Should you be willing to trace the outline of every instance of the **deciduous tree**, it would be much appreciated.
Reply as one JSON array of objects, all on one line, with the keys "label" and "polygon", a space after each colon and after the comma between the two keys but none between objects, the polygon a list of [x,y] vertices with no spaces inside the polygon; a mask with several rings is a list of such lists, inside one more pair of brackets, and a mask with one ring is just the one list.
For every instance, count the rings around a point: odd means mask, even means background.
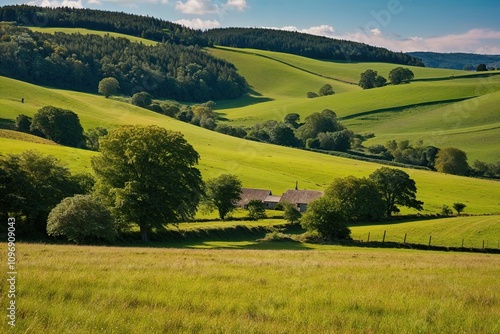
[{"label": "deciduous tree", "polygon": [[47,138],[56,142],[57,143],[73,147],[81,147],[85,145],[83,130],[78,115],[71,111],[51,106],[45,106],[39,110],[33,117],[30,129],[32,133],[38,131],[41,133]]},{"label": "deciduous tree", "polygon": [[386,167],[382,167],[371,174],[369,178],[374,182],[384,202],[385,211],[387,216],[391,216],[392,212],[399,212],[398,206],[404,206],[413,208],[419,211],[423,209],[423,202],[416,199],[417,188],[414,180],[410,178],[407,173],[399,169],[395,169]]},{"label": "deciduous tree", "polygon": [[414,74],[410,69],[401,67],[397,67],[397,68],[392,69],[389,74],[389,79],[393,85],[399,85],[397,84],[407,83],[414,78]]},{"label": "deciduous tree", "polygon": [[337,207],[341,210],[346,218],[351,221],[378,220],[385,215],[384,203],[376,185],[372,180],[365,178],[358,178],[353,176],[349,176],[344,178],[337,178],[325,191],[325,196],[330,198],[337,203]]},{"label": "deciduous tree", "polygon": [[109,98],[109,96],[116,94],[119,88],[119,84],[118,80],[113,77],[108,77],[103,79],[99,82],[98,89],[98,93],[104,94],[103,95],[107,98]]},{"label": "deciduous tree", "polygon": [[457,202],[453,204],[453,208],[457,211],[457,215],[459,215],[459,217],[461,213],[466,207],[467,206],[463,203]]},{"label": "deciduous tree", "polygon": [[266,218],[265,203],[259,200],[250,200],[248,204],[248,218],[252,220],[257,220]]},{"label": "deciduous tree", "polygon": [[77,195],[75,196],[66,198],[59,203],[49,214],[47,222],[47,234],[51,236],[63,236],[68,240],[79,244],[98,240],[113,241],[116,236],[116,232],[110,211],[99,201],[90,195]]},{"label": "deciduous tree", "polygon": [[185,221],[193,217],[203,192],[203,184],[200,172],[196,167],[200,156],[186,140],[181,133],[167,130],[157,126],[124,126],[113,131],[100,142],[100,155],[92,159],[91,164],[97,179],[97,192],[125,223],[135,223],[139,225],[143,242],[148,240],[149,232],[154,228],[163,228],[165,224],[174,223]]},{"label": "deciduous tree", "polygon": [[345,216],[342,211],[332,199],[331,197],[323,196],[310,203],[309,203],[307,212],[302,216],[301,223],[302,227],[310,231],[316,231],[320,237],[326,240],[339,239],[350,239],[351,232],[348,226],[348,220]]},{"label": "deciduous tree", "polygon": [[457,175],[468,175],[470,168],[467,161],[467,156],[465,152],[457,148],[451,147],[441,148],[437,154],[435,161],[435,167],[437,171],[444,173],[452,174]]},{"label": "deciduous tree", "polygon": [[217,209],[221,220],[224,220],[228,214],[236,208],[236,204],[241,198],[241,189],[242,185],[241,182],[236,175],[227,174],[223,174],[218,177],[208,180],[205,186],[206,192],[205,203],[209,209]]}]

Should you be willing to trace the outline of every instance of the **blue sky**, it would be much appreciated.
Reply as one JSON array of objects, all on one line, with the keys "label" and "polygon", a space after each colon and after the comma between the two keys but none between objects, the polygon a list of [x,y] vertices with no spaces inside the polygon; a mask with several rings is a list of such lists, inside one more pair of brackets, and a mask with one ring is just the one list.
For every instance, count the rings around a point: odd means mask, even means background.
[{"label": "blue sky", "polygon": [[0,0],[0,4],[27,3],[46,6],[67,6],[119,11],[152,16],[179,23],[192,27],[202,29],[218,27],[265,27],[300,31],[330,37],[357,41],[398,51],[467,52],[491,54],[500,54],[500,0],[453,1],[445,0],[305,0],[298,1],[274,0],[23,0]]}]

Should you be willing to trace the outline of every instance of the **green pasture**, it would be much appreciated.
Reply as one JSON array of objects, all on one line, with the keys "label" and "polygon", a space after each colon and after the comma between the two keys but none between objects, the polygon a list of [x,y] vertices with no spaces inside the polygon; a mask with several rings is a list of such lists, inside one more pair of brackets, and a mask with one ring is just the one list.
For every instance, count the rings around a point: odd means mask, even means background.
[{"label": "green pasture", "polygon": [[[370,233],[370,241],[377,241],[382,242],[385,230],[386,234],[385,241],[403,243],[406,233],[406,242],[409,243],[428,245],[431,238],[431,245],[437,246],[458,247],[462,247],[462,241],[465,248],[482,248],[484,243],[485,248],[500,248],[500,216],[463,216],[457,217],[444,218],[407,222],[376,225],[354,226],[351,227],[352,234],[351,237],[355,240],[367,241]],[[452,203],[448,204],[451,208]]]},{"label": "green pasture", "polygon": [[[288,189],[293,189],[297,180],[301,189],[323,189],[336,178],[350,175],[359,176],[367,176],[382,165],[330,156],[307,151],[248,141],[205,130],[141,108],[97,95],[61,90],[45,88],[2,77],[0,77],[0,118],[12,122],[19,113],[31,116],[44,105],[53,105],[72,110],[78,114],[83,126],[86,130],[99,126],[111,129],[120,125],[133,124],[155,124],[173,130],[182,132],[199,153],[201,158],[199,167],[205,179],[217,176],[224,173],[236,174],[242,181],[244,186],[271,190],[278,195]],[[418,187],[418,197],[425,202],[425,213],[439,212],[443,204],[455,202],[465,202],[470,213],[500,213],[500,182],[475,179],[417,170],[406,170],[416,182]],[[0,137],[0,153],[18,153],[27,149],[38,149],[45,153],[51,153],[64,162],[80,171],[85,170],[90,171],[90,157],[97,153],[87,151],[33,143]],[[26,99],[24,105],[20,101],[21,95]]]},{"label": "green pasture", "polygon": [[[327,108],[334,110],[348,128],[358,133],[373,133],[377,136],[365,145],[379,144],[394,139],[423,140],[426,144],[440,147],[451,146],[458,147],[467,152],[471,162],[477,159],[494,163],[500,159],[500,138],[498,105],[500,100],[500,74],[492,71],[490,76],[462,71],[413,67],[416,81],[406,85],[392,86],[363,91],[359,87],[334,81],[330,82],[338,94],[308,100],[301,92],[314,90],[306,78],[315,77],[324,80],[320,75],[339,78],[348,81],[357,79],[362,71],[371,68],[383,74],[396,66],[392,64],[372,63],[349,63],[321,61],[298,56],[267,51],[218,47],[209,51],[215,55],[233,62],[259,95],[252,95],[233,101],[224,101],[218,104],[219,111],[233,124],[247,126],[270,119],[282,120],[287,113],[299,113],[303,119],[310,114]],[[292,84],[295,90],[286,90]]]},{"label": "green pasture", "polygon": [[[103,332],[126,333],[417,333],[495,333],[499,331],[500,295],[498,288],[499,261],[497,255],[355,248],[328,246],[321,250],[299,251],[253,250],[218,250],[70,246],[19,243],[17,247],[16,332],[47,333],[94,333]],[[4,271],[0,288],[2,295],[6,295],[7,283]],[[7,320],[4,316],[0,326],[2,332],[8,333]],[[8,298],[2,298],[1,307],[6,310]],[[6,243],[1,243],[2,253],[6,253]]]},{"label": "green pasture", "polygon": [[356,85],[359,81],[361,73],[369,69],[375,70],[381,75],[388,79],[390,71],[398,66],[407,67],[413,71],[416,79],[447,78],[471,74],[471,72],[456,70],[431,68],[372,62],[352,62],[347,59],[344,61],[338,61],[318,60],[291,54],[263,50],[225,47],[218,46],[215,50],[211,48],[211,52],[216,55],[218,54],[225,58],[228,57],[235,57],[228,54],[233,53],[239,53],[247,55],[253,59],[264,58],[285,64],[292,67],[323,76],[337,79],[352,83]]}]

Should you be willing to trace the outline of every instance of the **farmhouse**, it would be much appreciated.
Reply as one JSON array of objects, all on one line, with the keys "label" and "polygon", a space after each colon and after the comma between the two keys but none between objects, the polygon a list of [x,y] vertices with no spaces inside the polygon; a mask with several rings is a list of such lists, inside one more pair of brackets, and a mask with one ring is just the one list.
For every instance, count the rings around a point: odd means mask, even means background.
[{"label": "farmhouse", "polygon": [[281,197],[280,203],[287,202],[291,203],[297,206],[297,209],[301,212],[305,212],[309,203],[322,196],[324,192],[312,190],[287,190]]},{"label": "farmhouse", "polygon": [[[242,188],[240,197],[241,197],[240,201],[236,205],[240,207],[245,209],[248,207],[248,203],[253,200],[258,200],[263,202],[266,203],[266,208],[271,208],[267,206],[266,199],[269,197],[273,197],[272,194],[271,190],[258,189],[250,188]],[[274,205],[273,209],[275,206],[279,201],[279,200]]]},{"label": "farmhouse", "polygon": [[241,199],[236,205],[242,208],[247,208],[248,204],[251,200],[258,200],[264,202],[267,209],[274,209],[278,203],[288,202],[294,204],[300,212],[305,212],[309,203],[314,200],[322,196],[324,192],[311,190],[288,190],[281,196],[274,196],[270,190],[247,188],[242,188]]}]

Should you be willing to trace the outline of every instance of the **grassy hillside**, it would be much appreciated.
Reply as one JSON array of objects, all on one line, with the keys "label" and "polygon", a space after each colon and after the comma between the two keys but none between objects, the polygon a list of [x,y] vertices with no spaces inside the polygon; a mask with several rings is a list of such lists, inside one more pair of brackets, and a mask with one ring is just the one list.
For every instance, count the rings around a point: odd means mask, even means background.
[{"label": "grassy hillside", "polygon": [[[235,174],[243,180],[243,186],[270,189],[275,193],[280,193],[295,186],[297,180],[301,189],[322,189],[335,178],[349,175],[367,176],[381,165],[335,157],[294,149],[247,141],[213,132],[197,127],[124,103],[105,98],[101,96],[68,91],[44,88],[6,78],[0,78],[0,118],[13,120],[20,112],[30,116],[44,105],[53,105],[75,111],[79,116],[85,129],[101,126],[111,129],[117,126],[127,124],[155,124],[184,133],[187,139],[201,155],[200,168],[205,179],[225,173]],[[458,201],[467,203],[469,213],[489,213],[500,212],[500,183],[493,181],[473,179],[416,170],[406,170],[416,180],[418,187],[418,197],[425,202],[425,212],[438,212],[442,205]],[[28,148],[41,149],[45,152],[51,152],[79,170],[89,166],[89,160],[93,152],[1,138],[0,152],[20,152]],[[25,99],[25,104],[19,103],[22,95]]]},{"label": "grassy hillside", "polygon": [[[236,333],[357,333],[361,332],[388,333],[422,333],[462,332],[467,333],[494,333],[498,331],[498,316],[500,312],[500,293],[497,288],[500,263],[495,255],[392,250],[357,249],[342,247],[323,247],[321,251],[231,250],[168,249],[148,248],[64,246],[66,245],[18,244],[17,270],[19,274],[17,285],[19,307],[17,311],[16,332],[56,333],[69,332],[77,334],[110,331],[118,333],[209,333],[213,332]],[[7,332],[7,321],[1,321],[0,331]],[[5,311],[7,298],[2,298],[1,306]],[[0,288],[3,294],[8,285],[2,284]],[[5,252],[5,242],[0,247]]]},{"label": "grassy hillside", "polygon": [[[228,48],[218,48],[209,50],[215,55],[228,60],[236,65],[239,71],[247,80],[257,94],[237,100],[219,103],[218,107],[233,124],[250,125],[269,119],[282,120],[287,113],[299,113],[303,119],[308,115],[326,108],[334,110],[348,127],[357,133],[375,133],[376,137],[366,144],[384,143],[391,139],[423,140],[427,144],[440,147],[455,146],[467,151],[471,162],[476,159],[492,162],[500,160],[500,143],[496,138],[500,137],[500,115],[497,107],[500,100],[500,72],[489,72],[491,76],[455,70],[411,67],[415,74],[415,81],[407,85],[391,86],[363,91],[357,86],[337,81],[332,78],[353,82],[358,82],[360,73],[370,68],[387,77],[389,71],[398,65],[375,63],[344,63],[315,60],[298,56],[266,51]],[[305,97],[305,92],[317,90],[319,82],[329,80],[337,94],[331,96],[309,99]],[[318,80],[318,84],[312,85],[312,78]]]},{"label": "grassy hillside", "polygon": [[370,232],[370,241],[382,241],[384,231],[386,231],[386,236],[385,241],[403,243],[405,234],[407,234],[406,242],[418,244],[428,244],[431,235],[431,244],[437,246],[458,247],[462,247],[462,239],[464,242],[464,247],[477,248],[481,248],[484,240],[486,248],[500,248],[500,216],[476,216],[474,217],[459,217],[435,219],[415,222],[397,223],[382,225],[377,225],[355,226],[351,227],[352,235],[353,239],[366,241]]}]

